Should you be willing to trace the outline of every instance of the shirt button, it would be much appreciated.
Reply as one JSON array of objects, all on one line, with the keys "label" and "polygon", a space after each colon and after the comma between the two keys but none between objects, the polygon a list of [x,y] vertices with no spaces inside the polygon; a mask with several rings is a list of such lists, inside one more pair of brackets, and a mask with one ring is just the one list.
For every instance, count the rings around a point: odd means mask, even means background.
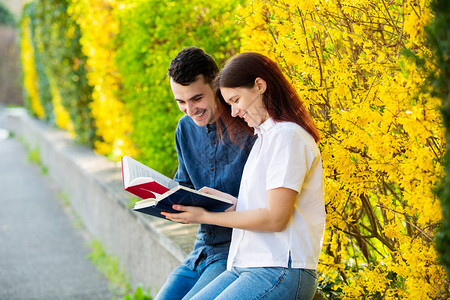
[{"label": "shirt button", "polygon": [[213,140],[212,145],[215,145],[216,143],[216,141],[214,141]]},{"label": "shirt button", "polygon": [[214,167],[211,167],[210,170],[213,171],[214,171]]}]

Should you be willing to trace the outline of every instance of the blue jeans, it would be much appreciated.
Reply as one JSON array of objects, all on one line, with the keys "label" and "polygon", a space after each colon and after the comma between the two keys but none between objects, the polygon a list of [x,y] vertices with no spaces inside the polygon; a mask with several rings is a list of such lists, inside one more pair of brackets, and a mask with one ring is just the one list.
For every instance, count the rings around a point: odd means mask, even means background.
[{"label": "blue jeans", "polygon": [[315,270],[286,268],[278,267],[244,268],[233,267],[231,271],[226,271],[208,285],[193,297],[192,300],[198,300],[203,299],[207,300],[214,299],[241,299],[245,300],[256,299],[269,299],[284,300],[293,299],[310,300],[314,297],[317,286],[317,274]]},{"label": "blue jeans", "polygon": [[172,300],[189,299],[222,273],[226,270],[226,259],[216,261],[208,265],[206,265],[204,258],[193,271],[186,266],[182,265],[178,266],[169,276],[166,282],[157,295],[155,300]]}]

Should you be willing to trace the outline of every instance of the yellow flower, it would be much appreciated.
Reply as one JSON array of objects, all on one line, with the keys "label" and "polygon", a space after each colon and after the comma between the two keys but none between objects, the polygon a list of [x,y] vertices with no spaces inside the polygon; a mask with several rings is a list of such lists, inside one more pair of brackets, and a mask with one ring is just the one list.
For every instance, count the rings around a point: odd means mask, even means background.
[{"label": "yellow flower", "polygon": [[265,54],[277,62],[286,76],[290,80],[313,117],[322,137],[320,144],[324,169],[327,211],[327,230],[319,267],[323,282],[335,282],[333,289],[342,288],[342,299],[369,298],[377,294],[386,299],[415,297],[419,299],[435,298],[448,282],[435,256],[432,241],[436,224],[442,217],[438,201],[433,197],[432,189],[444,172],[438,158],[445,144],[438,107],[439,102],[421,89],[424,76],[413,62],[402,57],[399,51],[404,47],[413,47],[416,54],[424,58],[430,57],[430,52],[424,43],[424,26],[432,17],[429,8],[430,0],[381,2],[363,0],[335,1],[279,1],[255,0],[241,10],[241,20],[244,24],[241,51],[256,51]]},{"label": "yellow flower", "polygon": [[24,86],[28,93],[30,100],[31,104],[31,108],[36,115],[41,119],[45,118],[45,112],[40,100],[39,93],[35,61],[35,56],[34,49],[32,43],[31,31],[30,27],[30,18],[26,16],[22,22],[21,56],[22,62],[22,66],[24,70]]}]

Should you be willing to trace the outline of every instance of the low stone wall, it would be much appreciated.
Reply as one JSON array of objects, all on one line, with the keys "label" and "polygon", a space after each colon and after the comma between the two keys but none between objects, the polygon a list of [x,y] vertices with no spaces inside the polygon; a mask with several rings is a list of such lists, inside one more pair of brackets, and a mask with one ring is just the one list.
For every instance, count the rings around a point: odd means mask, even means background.
[{"label": "low stone wall", "polygon": [[16,137],[21,138],[33,149],[39,150],[42,163],[48,170],[49,175],[58,187],[67,195],[71,205],[81,219],[86,228],[92,237],[100,241],[108,253],[117,256],[121,265],[128,274],[133,288],[140,284],[151,289],[153,296],[163,284],[170,273],[186,256],[191,251],[198,225],[186,225],[175,223],[135,212],[129,207],[129,194],[122,189],[122,185],[120,164],[108,160],[103,156],[96,154],[91,150],[74,142],[67,132],[50,127],[44,123],[28,116],[23,109],[7,109],[6,125],[8,130],[12,131]]}]

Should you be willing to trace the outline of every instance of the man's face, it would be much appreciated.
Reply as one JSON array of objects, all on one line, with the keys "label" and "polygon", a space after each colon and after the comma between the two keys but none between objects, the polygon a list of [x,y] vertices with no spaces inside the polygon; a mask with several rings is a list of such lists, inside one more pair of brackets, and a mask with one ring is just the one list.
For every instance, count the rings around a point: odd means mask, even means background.
[{"label": "man's face", "polygon": [[186,86],[184,86],[175,82],[170,77],[170,82],[171,88],[180,110],[192,118],[195,123],[199,126],[205,126],[214,122],[215,95],[210,85],[204,82],[204,75],[198,75],[196,81]]}]

